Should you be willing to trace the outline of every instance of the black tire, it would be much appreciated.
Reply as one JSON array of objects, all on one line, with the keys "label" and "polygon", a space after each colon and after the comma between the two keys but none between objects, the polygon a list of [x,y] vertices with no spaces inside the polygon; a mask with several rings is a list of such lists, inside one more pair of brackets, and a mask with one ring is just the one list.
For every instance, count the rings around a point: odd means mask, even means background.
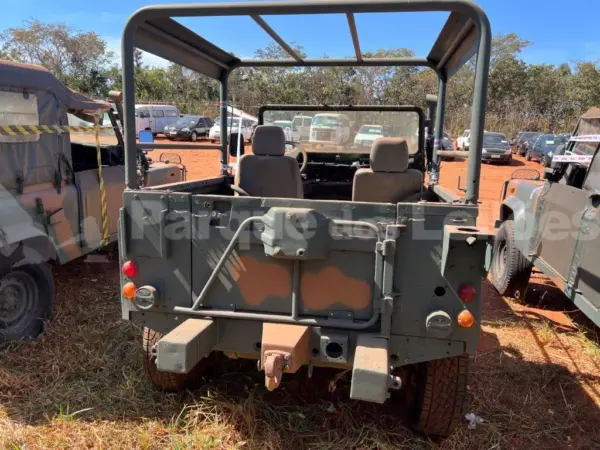
[{"label": "black tire", "polygon": [[529,150],[527,150],[525,154],[525,158],[527,161],[531,161],[532,159],[532,158],[531,154]]},{"label": "black tire", "polygon": [[198,137],[197,133],[194,131],[193,131],[190,138],[192,142],[196,142]]},{"label": "black tire", "polygon": [[145,326],[143,333],[142,343],[144,354],[144,367],[149,380],[152,384],[167,392],[179,392],[183,390],[197,387],[200,384],[201,378],[208,364],[209,357],[202,359],[188,374],[182,374],[158,371],[156,364],[156,357],[152,350],[154,346],[164,335]]},{"label": "black tire", "polygon": [[544,167],[550,167],[550,162],[547,156],[545,155],[543,155],[541,159],[540,164]]},{"label": "black tire", "polygon": [[469,358],[467,354],[434,360],[419,364],[416,370],[416,401],[414,413],[414,429],[430,437],[446,437],[457,427],[461,420],[463,408],[467,393]]},{"label": "black tire", "polygon": [[525,155],[525,151],[522,146],[518,146],[517,149],[517,153],[519,156],[523,156]]},{"label": "black tire", "polygon": [[506,220],[501,226],[496,234],[494,241],[491,267],[490,268],[491,282],[501,295],[514,298],[518,300],[524,300],[532,270],[532,265],[515,246],[514,239],[514,224],[513,220]]},{"label": "black tire", "polygon": [[34,339],[42,333],[45,321],[51,316],[55,294],[55,287],[51,267],[46,263],[30,264],[10,268],[0,273],[0,343],[26,339]]}]

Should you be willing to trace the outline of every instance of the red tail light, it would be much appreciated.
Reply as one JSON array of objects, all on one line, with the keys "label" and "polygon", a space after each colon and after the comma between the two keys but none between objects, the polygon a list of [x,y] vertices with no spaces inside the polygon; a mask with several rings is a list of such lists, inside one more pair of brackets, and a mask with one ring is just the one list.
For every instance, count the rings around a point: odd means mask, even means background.
[{"label": "red tail light", "polygon": [[471,285],[462,285],[459,289],[458,294],[460,299],[464,302],[470,302],[475,300],[477,296],[477,291],[475,287]]},{"label": "red tail light", "polygon": [[138,272],[138,269],[135,263],[131,261],[126,261],[122,266],[122,273],[126,276],[130,278],[134,277]]}]

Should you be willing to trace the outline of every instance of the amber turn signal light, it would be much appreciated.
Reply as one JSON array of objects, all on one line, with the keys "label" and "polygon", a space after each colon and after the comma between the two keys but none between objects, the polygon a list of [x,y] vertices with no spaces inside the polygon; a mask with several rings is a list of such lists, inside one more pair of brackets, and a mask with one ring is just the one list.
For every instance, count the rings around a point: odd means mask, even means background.
[{"label": "amber turn signal light", "polygon": [[126,276],[130,278],[134,277],[138,272],[138,269],[135,263],[131,261],[126,261],[122,266],[122,273]]},{"label": "amber turn signal light", "polygon": [[123,285],[122,290],[122,296],[128,299],[131,300],[135,297],[136,292],[136,288],[135,284],[131,282],[128,282]]},{"label": "amber turn signal light", "polygon": [[469,310],[465,309],[459,313],[457,317],[457,321],[459,325],[460,326],[464,328],[468,328],[472,327],[475,322],[475,317]]}]

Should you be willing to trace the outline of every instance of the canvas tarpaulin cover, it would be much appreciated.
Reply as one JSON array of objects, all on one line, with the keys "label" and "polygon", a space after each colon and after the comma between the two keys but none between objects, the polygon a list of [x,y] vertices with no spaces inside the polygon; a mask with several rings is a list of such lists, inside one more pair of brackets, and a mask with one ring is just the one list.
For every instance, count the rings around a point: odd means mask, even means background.
[{"label": "canvas tarpaulin cover", "polygon": [[[89,119],[94,116],[100,116],[110,109],[110,103],[94,100],[68,89],[46,69],[38,66],[0,61],[0,125],[68,125],[67,112]],[[20,185],[24,186],[53,181],[62,155],[71,163],[71,154],[69,134],[56,134],[2,136],[0,140],[0,184],[7,189],[16,189]],[[64,179],[65,169],[61,171]]]}]

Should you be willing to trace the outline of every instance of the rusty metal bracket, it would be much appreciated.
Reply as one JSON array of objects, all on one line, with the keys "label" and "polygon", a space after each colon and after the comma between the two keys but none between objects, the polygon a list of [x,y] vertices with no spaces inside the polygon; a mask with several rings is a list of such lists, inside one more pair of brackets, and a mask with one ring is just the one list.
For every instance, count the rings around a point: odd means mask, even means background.
[{"label": "rusty metal bracket", "polygon": [[261,348],[261,356],[259,368],[265,371],[265,385],[270,392],[275,389],[280,385],[283,373],[295,373],[303,364],[308,364],[310,357],[310,341],[311,335],[310,328],[305,326],[265,323],[263,326]]}]

